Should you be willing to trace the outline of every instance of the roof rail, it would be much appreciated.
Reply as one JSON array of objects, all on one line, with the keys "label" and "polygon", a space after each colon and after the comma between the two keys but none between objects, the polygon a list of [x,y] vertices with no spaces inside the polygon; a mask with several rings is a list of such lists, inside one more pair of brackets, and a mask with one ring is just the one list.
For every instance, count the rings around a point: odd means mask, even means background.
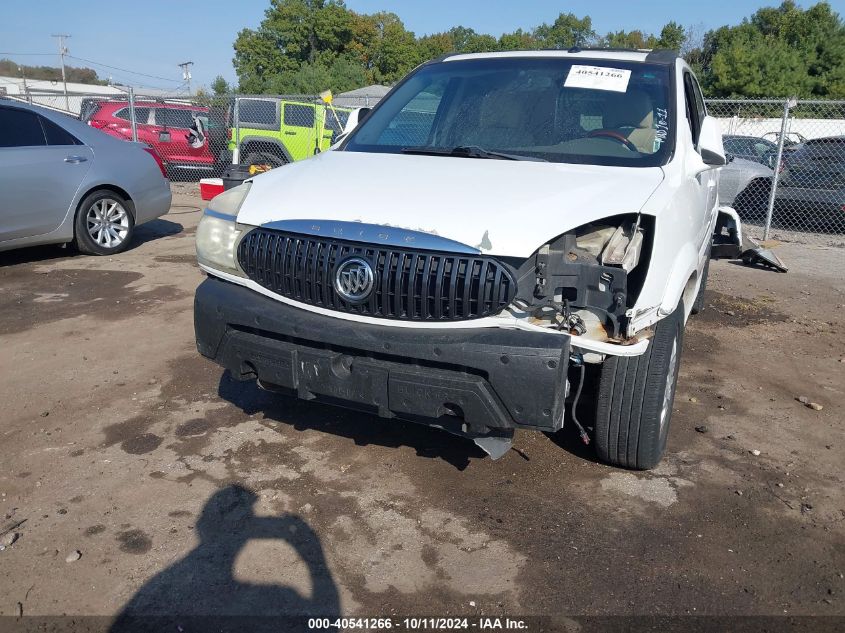
[{"label": "roof rail", "polygon": [[668,49],[654,49],[647,54],[646,59],[647,62],[662,63],[672,63],[681,56],[680,55],[679,51]]},{"label": "roof rail", "polygon": [[588,52],[631,52],[650,53],[653,49],[636,49],[621,47],[587,47],[575,46],[568,49],[567,52],[571,53]]},{"label": "roof rail", "polygon": [[680,56],[678,51],[667,49],[637,49],[617,47],[587,47],[573,46],[566,51],[569,53],[592,52],[633,52],[646,53],[646,61],[656,63],[671,63]]}]

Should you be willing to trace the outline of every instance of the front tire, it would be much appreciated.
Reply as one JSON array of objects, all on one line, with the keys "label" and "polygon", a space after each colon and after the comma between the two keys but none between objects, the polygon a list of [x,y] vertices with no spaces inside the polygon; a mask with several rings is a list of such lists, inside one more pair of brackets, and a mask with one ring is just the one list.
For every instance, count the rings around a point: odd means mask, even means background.
[{"label": "front tire", "polygon": [[243,164],[250,166],[255,165],[262,165],[274,169],[285,165],[289,162],[285,158],[269,152],[250,152],[247,156]]},{"label": "front tire", "polygon": [[595,444],[598,457],[604,462],[621,467],[642,470],[653,468],[660,462],[664,452],[670,424],[683,342],[684,311],[682,302],[671,315],[658,322],[655,332],[645,353],[634,357],[608,356],[602,367],[597,400],[595,431]]},{"label": "front tire", "polygon": [[91,255],[111,255],[121,252],[127,248],[134,232],[134,220],[127,200],[114,192],[107,190],[100,190],[89,194],[80,205],[75,218],[75,243],[79,251]]}]

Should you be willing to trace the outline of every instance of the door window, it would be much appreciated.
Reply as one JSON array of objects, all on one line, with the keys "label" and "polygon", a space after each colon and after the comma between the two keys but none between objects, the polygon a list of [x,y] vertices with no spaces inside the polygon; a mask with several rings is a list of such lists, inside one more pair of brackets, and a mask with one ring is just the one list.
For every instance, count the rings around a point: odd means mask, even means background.
[{"label": "door window", "polygon": [[155,124],[159,126],[188,129],[193,125],[194,112],[190,110],[173,108],[155,108]]},{"label": "door window", "polygon": [[81,142],[68,132],[53,122],[43,117],[39,117],[41,121],[46,138],[47,144],[53,146],[66,146],[81,145]]},{"label": "door window", "polygon": [[38,116],[34,112],[12,108],[0,108],[0,147],[18,147],[41,146],[46,145],[46,139]]},{"label": "door window", "polygon": [[[136,124],[148,124],[151,108],[147,107],[135,107],[135,116]],[[114,116],[123,120],[131,122],[130,108],[127,107],[115,112]]]},{"label": "door window", "polygon": [[284,104],[284,119],[285,125],[313,128],[315,123],[315,106],[294,104]]},{"label": "door window", "polygon": [[239,123],[243,127],[250,127],[258,129],[271,129],[277,125],[277,102],[265,99],[240,99],[237,106]]}]

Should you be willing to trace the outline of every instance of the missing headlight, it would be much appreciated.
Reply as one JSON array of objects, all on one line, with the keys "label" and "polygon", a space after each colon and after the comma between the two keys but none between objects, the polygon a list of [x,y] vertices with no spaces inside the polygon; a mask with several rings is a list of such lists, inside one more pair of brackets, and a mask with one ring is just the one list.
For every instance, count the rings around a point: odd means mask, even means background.
[{"label": "missing headlight", "polygon": [[544,245],[519,268],[518,276],[519,299],[537,319],[546,320],[549,314],[555,314],[548,324],[577,334],[587,333],[605,338],[620,339],[625,329],[626,311],[634,302],[644,279],[642,260],[647,258],[650,250],[652,223],[639,215],[619,215],[586,225],[560,236]]}]

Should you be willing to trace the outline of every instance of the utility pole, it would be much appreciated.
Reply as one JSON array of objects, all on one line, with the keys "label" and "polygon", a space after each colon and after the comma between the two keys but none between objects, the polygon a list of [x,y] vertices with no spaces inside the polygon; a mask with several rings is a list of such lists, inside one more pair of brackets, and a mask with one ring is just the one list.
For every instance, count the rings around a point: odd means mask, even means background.
[{"label": "utility pole", "polygon": [[70,111],[67,87],[65,65],[65,55],[68,54],[68,50],[64,43],[65,39],[72,37],[67,34],[53,34],[52,37],[58,38],[60,61],[61,59],[61,69],[66,107],[66,111]]},{"label": "utility pole", "polygon": [[18,69],[21,74],[23,81],[23,88],[25,97],[28,103],[33,103],[30,96],[28,90],[27,82],[24,68],[21,66],[19,66]]},{"label": "utility pole", "polygon": [[190,70],[190,66],[195,63],[191,61],[181,63],[177,65],[183,69],[183,78],[187,83],[189,97],[192,94],[191,89],[191,80],[192,76]]}]

